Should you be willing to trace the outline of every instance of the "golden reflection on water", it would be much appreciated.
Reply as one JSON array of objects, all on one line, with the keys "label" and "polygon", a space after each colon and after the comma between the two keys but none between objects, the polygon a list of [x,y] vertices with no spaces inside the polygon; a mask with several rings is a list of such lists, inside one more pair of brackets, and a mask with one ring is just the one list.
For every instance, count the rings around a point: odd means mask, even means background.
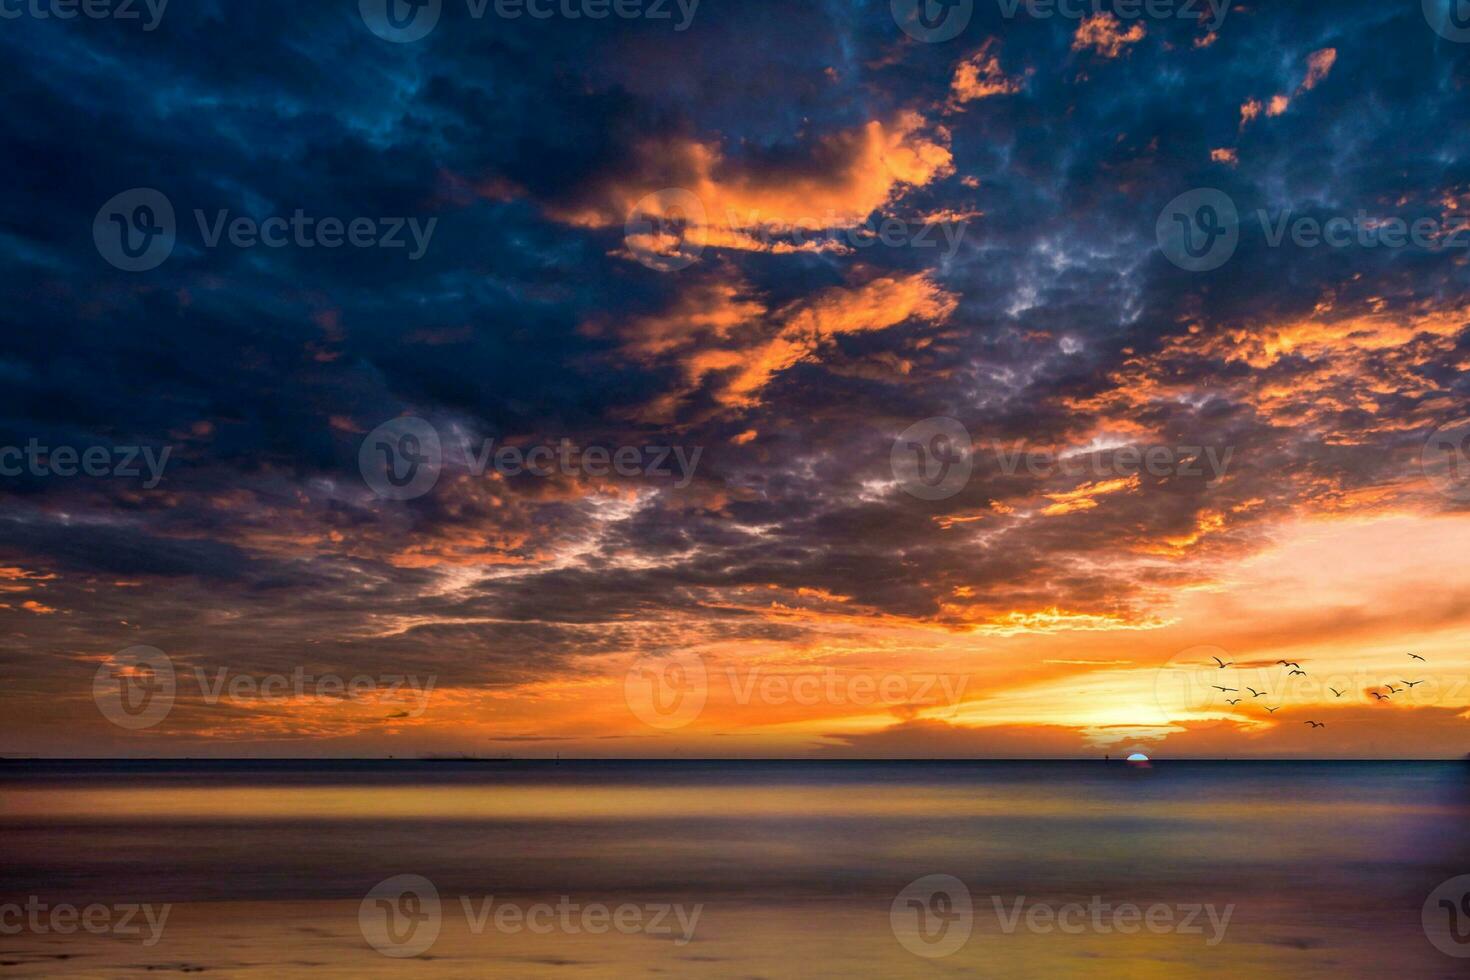
[{"label": "golden reflection on water", "polygon": [[[51,818],[71,821],[154,820],[208,821],[329,819],[334,820],[617,819],[705,817],[733,818],[800,817],[1036,817],[1105,814],[1111,818],[1159,814],[1156,800],[1094,800],[1045,787],[990,789],[981,788],[905,787],[886,793],[859,786],[785,787],[604,787],[415,785],[411,787],[347,786],[311,787],[250,786],[196,787],[23,788],[7,790],[0,802],[0,818]],[[1345,817],[1446,812],[1442,807],[1382,801],[1298,800],[1283,796],[1275,800],[1170,802],[1166,810],[1171,818],[1217,822],[1330,813]]]}]

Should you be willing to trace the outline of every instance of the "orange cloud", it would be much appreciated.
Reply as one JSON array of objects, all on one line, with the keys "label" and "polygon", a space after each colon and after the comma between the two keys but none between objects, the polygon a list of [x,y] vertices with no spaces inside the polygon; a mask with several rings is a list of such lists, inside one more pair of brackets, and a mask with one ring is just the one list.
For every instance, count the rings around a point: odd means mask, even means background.
[{"label": "orange cloud", "polygon": [[686,364],[691,375],[734,369],[718,397],[727,404],[748,405],[754,402],[753,396],[775,375],[812,356],[825,343],[839,335],[868,332],[888,328],[914,317],[932,322],[944,320],[955,308],[957,299],[933,283],[924,273],[901,279],[882,277],[856,289],[834,288],[817,295],[814,299],[800,301],[776,313],[782,327],[776,335],[745,351],[709,351],[694,357]]},{"label": "orange cloud", "polygon": [[[1330,74],[1337,57],[1337,51],[1333,48],[1325,48],[1311,53],[1307,60],[1308,69],[1305,78],[1295,91],[1296,96],[1313,89]],[[1283,93],[1272,96],[1264,108],[1267,117],[1278,117],[1284,114],[1290,107],[1293,98]],[[1260,115],[1262,111],[1261,101],[1251,98],[1241,106],[1241,124],[1242,128]]]},{"label": "orange cloud", "polygon": [[989,38],[975,54],[957,66],[951,83],[950,102],[951,107],[958,107],[967,102],[1000,95],[1015,94],[1024,87],[1025,78],[1031,74],[1029,69],[1024,76],[1016,77],[1007,76],[999,60],[998,54],[999,42],[994,38]]},{"label": "orange cloud", "polygon": [[1308,58],[1308,74],[1297,91],[1309,91],[1328,76],[1334,66],[1337,56],[1337,51],[1333,48],[1325,48],[1312,53]]},{"label": "orange cloud", "polygon": [[671,309],[659,315],[635,319],[617,328],[624,340],[624,350],[646,361],[669,356],[680,363],[685,382],[679,390],[662,395],[644,408],[640,416],[646,420],[668,420],[681,397],[710,382],[716,400],[727,406],[744,407],[756,404],[758,394],[776,375],[816,355],[823,346],[838,336],[887,329],[912,318],[941,323],[957,306],[957,298],[932,281],[924,272],[904,277],[880,277],[853,287],[835,287],[771,311],[739,285],[728,283],[698,286],[682,295]]},{"label": "orange cloud", "polygon": [[1087,483],[1071,491],[1044,494],[1053,503],[1041,511],[1043,516],[1057,516],[1098,507],[1097,497],[1126,490],[1136,490],[1140,485],[1140,477],[1136,473],[1131,476],[1105,481]]},{"label": "orange cloud", "polygon": [[1110,13],[1102,12],[1084,20],[1078,27],[1071,46],[1073,51],[1091,48],[1104,58],[1117,58],[1127,46],[1137,43],[1145,37],[1146,31],[1142,23],[1135,23],[1126,32],[1121,30],[1121,21]]},{"label": "orange cloud", "polygon": [[717,282],[696,284],[680,293],[671,307],[657,314],[631,319],[620,330],[629,353],[643,357],[663,354],[694,341],[723,342],[738,328],[756,321],[768,312],[767,307],[739,283]]},{"label": "orange cloud", "polygon": [[[861,126],[817,139],[799,166],[759,168],[741,160],[727,158],[720,145],[695,141],[666,141],[642,147],[638,178],[616,180],[597,192],[598,201],[583,207],[553,209],[552,218],[582,227],[619,227],[636,211],[651,219],[679,218],[689,223],[684,236],[693,244],[754,250],[781,250],[781,246],[756,240],[752,232],[790,233],[856,226],[910,189],[954,172],[945,129],[929,126],[919,113],[904,110],[888,121],[873,120]],[[672,213],[672,205],[652,196],[667,188],[680,188],[692,196],[702,214]],[[805,244],[807,251],[821,247],[813,242]]]}]

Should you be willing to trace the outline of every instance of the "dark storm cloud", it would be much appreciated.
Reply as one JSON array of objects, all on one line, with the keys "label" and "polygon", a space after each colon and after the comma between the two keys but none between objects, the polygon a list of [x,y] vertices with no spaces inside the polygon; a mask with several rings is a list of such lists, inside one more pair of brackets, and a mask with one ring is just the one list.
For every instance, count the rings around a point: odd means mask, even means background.
[{"label": "dark storm cloud", "polygon": [[[165,643],[258,659],[320,657],[430,665],[464,684],[500,684],[575,667],[578,656],[705,640],[798,637],[804,627],[762,619],[766,593],[811,589],[848,599],[851,611],[954,622],[1044,606],[1140,618],[1151,595],[1192,572],[1140,565],[1237,553],[1282,513],[1403,478],[1429,429],[1465,400],[1463,322],[1404,332],[1398,342],[1354,345],[1355,330],[1246,358],[1283,323],[1450,316],[1466,302],[1463,252],[1275,247],[1248,221],[1235,257],[1215,272],[1186,274],[1159,253],[1153,223],[1164,203],[1191,187],[1219,187],[1241,208],[1315,216],[1440,214],[1447,195],[1470,203],[1464,115],[1470,48],[1439,39],[1411,2],[1235,6],[1213,42],[1194,21],[1155,22],[1114,58],[1074,45],[1075,21],[1002,18],[989,2],[955,42],[916,44],[895,28],[886,4],[702,3],[687,33],[646,22],[469,21],[457,3],[423,43],[390,44],[371,35],[351,4],[175,3],[149,34],[102,22],[6,22],[3,137],[11,182],[0,204],[0,435],[80,446],[131,441],[176,447],[178,466],[155,493],[120,481],[7,479],[6,563],[59,576],[26,594],[56,611],[0,610],[18,636],[49,648],[119,649],[142,627]],[[691,178],[711,147],[721,156],[703,177],[730,200],[759,200],[792,183],[877,194],[872,218],[971,212],[954,255],[902,246],[798,255],[714,242],[690,269],[662,274],[627,257],[617,195]],[[976,439],[1054,447],[1090,437],[1102,421],[1125,423],[1170,444],[1234,447],[1232,478],[1219,486],[1149,475],[1078,510],[1034,517],[1086,481],[1001,472],[987,455],[967,488],[944,502],[914,500],[894,487],[888,456],[896,433],[930,415],[959,418]],[[356,470],[362,434],[407,410],[480,437],[700,446],[706,453],[688,490],[586,479],[497,482],[452,471],[431,496],[403,504],[373,499]],[[207,246],[193,212],[435,221],[421,258],[404,249]],[[133,186],[160,189],[178,212],[179,245],[157,270],[129,274],[106,263],[90,239],[98,206]],[[990,39],[1013,93],[952,103],[955,67]],[[884,281],[929,301],[891,324],[849,302]],[[915,145],[947,154],[908,183],[879,181]],[[1286,109],[1242,122],[1242,105],[1280,95]],[[729,379],[764,356],[776,366],[746,389]],[[493,570],[467,586],[441,587],[441,572]],[[1306,89],[1311,57],[1329,48],[1336,63]],[[892,141],[863,169],[870,125]],[[679,341],[648,353],[655,320]],[[1380,389],[1371,407],[1353,397],[1366,378]],[[248,612],[249,630],[208,614]]]}]

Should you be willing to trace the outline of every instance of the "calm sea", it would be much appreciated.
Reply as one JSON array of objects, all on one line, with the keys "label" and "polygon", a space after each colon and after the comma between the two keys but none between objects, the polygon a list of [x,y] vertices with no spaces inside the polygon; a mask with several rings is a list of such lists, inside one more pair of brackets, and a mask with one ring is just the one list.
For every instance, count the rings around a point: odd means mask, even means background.
[{"label": "calm sea", "polygon": [[1117,763],[737,762],[268,762],[76,763],[0,762],[0,976],[111,977],[206,971],[210,976],[821,977],[977,976],[1465,977],[1469,968],[1470,902],[1445,883],[1470,872],[1470,765],[1463,763],[1157,763],[1143,770]]}]

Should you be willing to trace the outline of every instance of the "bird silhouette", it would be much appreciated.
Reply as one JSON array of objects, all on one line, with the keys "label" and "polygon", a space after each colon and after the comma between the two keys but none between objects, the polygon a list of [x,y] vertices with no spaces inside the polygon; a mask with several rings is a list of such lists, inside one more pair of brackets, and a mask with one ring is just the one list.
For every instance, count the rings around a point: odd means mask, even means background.
[{"label": "bird silhouette", "polygon": [[1222,660],[1217,656],[1211,658],[1216,661],[1220,669],[1224,669],[1225,667],[1232,666],[1234,662],[1227,663]]},{"label": "bird silhouette", "polygon": [[1233,706],[1240,703],[1241,699],[1227,699],[1227,703]]},{"label": "bird silhouette", "polygon": [[1410,682],[1406,680],[1404,680],[1401,682],[1408,686],[1406,687],[1412,688],[1418,685],[1423,683],[1423,681]]},{"label": "bird silhouette", "polygon": [[1427,659],[1416,654],[1410,653],[1409,652],[1408,656],[1413,659],[1418,660],[1422,662]]},{"label": "bird silhouette", "polygon": [[1252,688],[1248,687],[1247,686],[1247,690],[1251,692],[1253,698],[1259,697],[1266,696],[1267,692],[1259,692]]},{"label": "bird silhouette", "polygon": [[1401,693],[1402,689],[1396,688],[1390,684],[1386,684],[1387,689],[1393,694]]},{"label": "bird silhouette", "polygon": [[1304,723],[1315,728],[1325,728],[1325,723],[1318,722],[1309,720]]},{"label": "bird silhouette", "polygon": [[1213,685],[1214,689],[1224,692],[1229,693],[1238,693],[1236,689],[1232,689],[1215,685]]},{"label": "bird silhouette", "polygon": [[1265,709],[1268,713],[1273,714],[1277,711],[1280,710],[1279,706],[1274,708],[1272,707],[1266,707]]},{"label": "bird silhouette", "polygon": [[1300,664],[1293,662],[1289,662],[1282,660],[1277,661],[1277,665],[1283,665],[1300,669]]},{"label": "bird silhouette", "polygon": [[1370,692],[1371,695],[1376,699],[1380,701],[1389,699],[1389,696],[1381,694],[1377,692]]},{"label": "bird silhouette", "polygon": [[1344,693],[1333,688],[1328,687],[1336,697],[1342,697]]},{"label": "bird silhouette", "polygon": [[1289,676],[1306,676],[1306,672],[1302,670],[1293,670],[1289,672]]}]

